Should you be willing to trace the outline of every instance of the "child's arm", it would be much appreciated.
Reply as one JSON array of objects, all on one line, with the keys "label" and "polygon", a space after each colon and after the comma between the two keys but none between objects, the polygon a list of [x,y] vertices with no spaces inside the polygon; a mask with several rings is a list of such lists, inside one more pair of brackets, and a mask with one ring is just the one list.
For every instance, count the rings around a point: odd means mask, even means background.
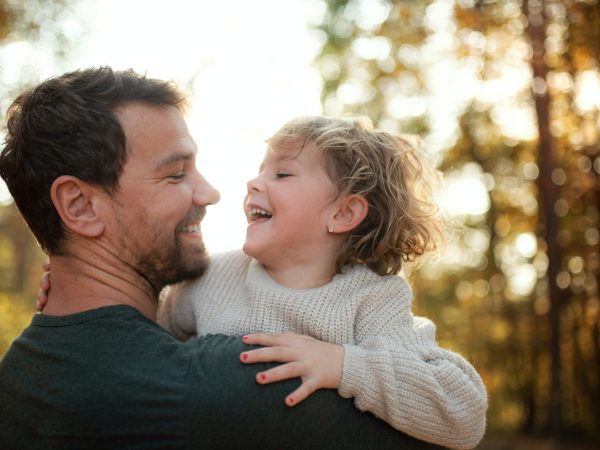
[{"label": "child's arm", "polygon": [[159,302],[156,319],[157,323],[168,330],[179,339],[184,340],[188,339],[196,334],[196,327],[193,303],[192,299],[188,296],[182,295],[185,290],[185,284],[181,283],[180,284],[167,286],[162,291],[159,297]]},{"label": "child's arm", "polygon": [[283,364],[256,375],[257,382],[261,384],[267,384],[287,379],[299,377],[302,381],[301,385],[293,392],[286,397],[285,402],[288,406],[293,406],[301,402],[318,389],[328,388],[337,389],[340,385],[344,355],[344,348],[340,345],[324,342],[308,336],[291,333],[284,333],[275,335],[259,333],[243,337],[243,343],[251,345],[262,345],[262,348],[242,353],[239,359],[244,363],[273,362],[279,362]]},{"label": "child's arm", "polygon": [[[265,348],[242,353],[241,362],[248,363],[275,361],[285,363],[273,369],[257,374],[257,381],[263,384],[300,376],[303,384],[285,400],[289,406],[296,404],[318,389],[339,387],[338,392],[344,397],[354,397],[356,406],[362,410],[369,411],[399,430],[422,440],[453,448],[466,449],[475,447],[485,432],[487,401],[485,386],[474,368],[458,354],[440,348],[435,341],[435,326],[430,320],[412,316],[410,290],[403,279],[391,276],[382,284],[383,288],[363,302],[358,311],[355,321],[356,345],[344,345],[341,354],[338,346],[308,337],[286,333],[278,335],[257,334],[244,337],[244,343],[267,346]],[[341,381],[333,375],[339,375],[342,366]],[[340,355],[344,362],[340,366]]]},{"label": "child's arm", "polygon": [[390,279],[386,283],[386,288],[380,291],[385,295],[375,295],[361,305],[355,320],[356,345],[345,345],[343,377],[338,392],[345,397],[354,397],[356,406],[362,410],[368,410],[400,430],[420,439],[453,448],[474,448],[481,439],[485,431],[487,403],[487,394],[483,382],[473,367],[460,355],[440,348],[435,341],[435,325],[427,319],[414,317],[411,312],[410,290],[402,278]]}]

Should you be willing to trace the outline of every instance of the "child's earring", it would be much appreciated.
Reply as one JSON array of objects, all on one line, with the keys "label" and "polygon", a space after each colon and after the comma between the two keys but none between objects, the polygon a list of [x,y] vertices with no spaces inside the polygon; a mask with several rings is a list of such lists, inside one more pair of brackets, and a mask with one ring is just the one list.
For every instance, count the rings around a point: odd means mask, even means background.
[{"label": "child's earring", "polygon": [[333,233],[334,231],[334,227],[331,223],[328,228],[329,233]]}]

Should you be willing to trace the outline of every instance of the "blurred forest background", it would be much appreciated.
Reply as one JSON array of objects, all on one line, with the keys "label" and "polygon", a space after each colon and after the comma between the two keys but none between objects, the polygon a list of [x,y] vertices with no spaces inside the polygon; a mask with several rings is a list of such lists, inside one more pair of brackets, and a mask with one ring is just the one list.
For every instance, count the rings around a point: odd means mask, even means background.
[{"label": "blurred forest background", "polygon": [[[433,0],[429,1],[327,0],[323,22],[315,28],[324,44],[314,63],[323,77],[322,108],[326,115],[367,114],[382,129],[419,135],[448,181],[447,189],[460,187],[465,194],[461,201],[444,205],[449,217],[449,236],[443,259],[428,261],[411,275],[416,293],[415,311],[436,321],[440,343],[465,355],[481,373],[489,392],[488,433],[480,449],[595,448],[600,444],[600,233],[600,6],[596,0]],[[0,356],[30,319],[43,256],[12,203],[0,204]],[[50,2],[0,0],[0,41],[54,39],[56,52],[49,56],[60,62],[73,44],[56,25],[69,0]],[[2,113],[15,93],[36,79],[33,67],[16,84],[0,87]]]}]

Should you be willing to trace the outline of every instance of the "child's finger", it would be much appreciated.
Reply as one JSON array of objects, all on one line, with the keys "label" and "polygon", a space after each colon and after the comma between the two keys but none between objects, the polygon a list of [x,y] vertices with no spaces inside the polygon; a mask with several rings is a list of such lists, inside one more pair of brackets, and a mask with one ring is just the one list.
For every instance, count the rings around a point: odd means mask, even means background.
[{"label": "child's finger", "polygon": [[292,378],[300,377],[302,374],[299,365],[293,362],[291,363],[284,364],[270,369],[266,371],[257,373],[256,379],[259,384],[267,384],[284,380]]},{"label": "child's finger", "polygon": [[49,272],[46,272],[42,277],[40,280],[40,285],[41,289],[47,292],[50,289]]},{"label": "child's finger", "polygon": [[39,292],[38,293],[38,299],[36,303],[36,310],[38,311],[42,311],[47,303],[47,297],[43,294]]},{"label": "child's finger", "polygon": [[44,288],[39,288],[37,294],[38,303],[41,303],[43,308],[43,305],[44,307],[47,301],[47,290],[42,289]]},{"label": "child's finger", "polygon": [[278,362],[285,363],[293,360],[296,356],[294,349],[287,347],[263,347],[261,348],[241,353],[240,360],[244,363],[250,363],[248,364],[263,362]]},{"label": "child's finger", "polygon": [[274,345],[274,335],[269,334],[265,333],[257,333],[244,336],[242,339],[245,344],[251,345],[255,345],[270,346]]},{"label": "child's finger", "polygon": [[257,333],[244,336],[242,339],[245,344],[253,345],[270,346],[279,346],[291,344],[300,339],[304,337],[304,336],[299,335],[292,333],[266,334],[268,333]]},{"label": "child's finger", "polygon": [[317,390],[313,388],[309,382],[303,382],[298,388],[286,397],[285,402],[287,406],[294,406],[301,402]]}]

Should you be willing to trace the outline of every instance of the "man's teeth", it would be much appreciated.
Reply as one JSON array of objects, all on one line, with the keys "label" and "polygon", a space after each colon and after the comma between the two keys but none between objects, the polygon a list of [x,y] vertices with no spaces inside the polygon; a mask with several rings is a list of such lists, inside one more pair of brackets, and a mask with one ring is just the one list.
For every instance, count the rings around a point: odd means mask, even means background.
[{"label": "man's teeth", "polygon": [[250,215],[253,216],[262,216],[271,217],[272,215],[271,213],[263,209],[259,208],[250,208],[249,211]]},{"label": "man's teeth", "polygon": [[184,226],[183,232],[198,233],[201,231],[201,227],[199,223],[195,224],[191,224],[185,227]]}]

